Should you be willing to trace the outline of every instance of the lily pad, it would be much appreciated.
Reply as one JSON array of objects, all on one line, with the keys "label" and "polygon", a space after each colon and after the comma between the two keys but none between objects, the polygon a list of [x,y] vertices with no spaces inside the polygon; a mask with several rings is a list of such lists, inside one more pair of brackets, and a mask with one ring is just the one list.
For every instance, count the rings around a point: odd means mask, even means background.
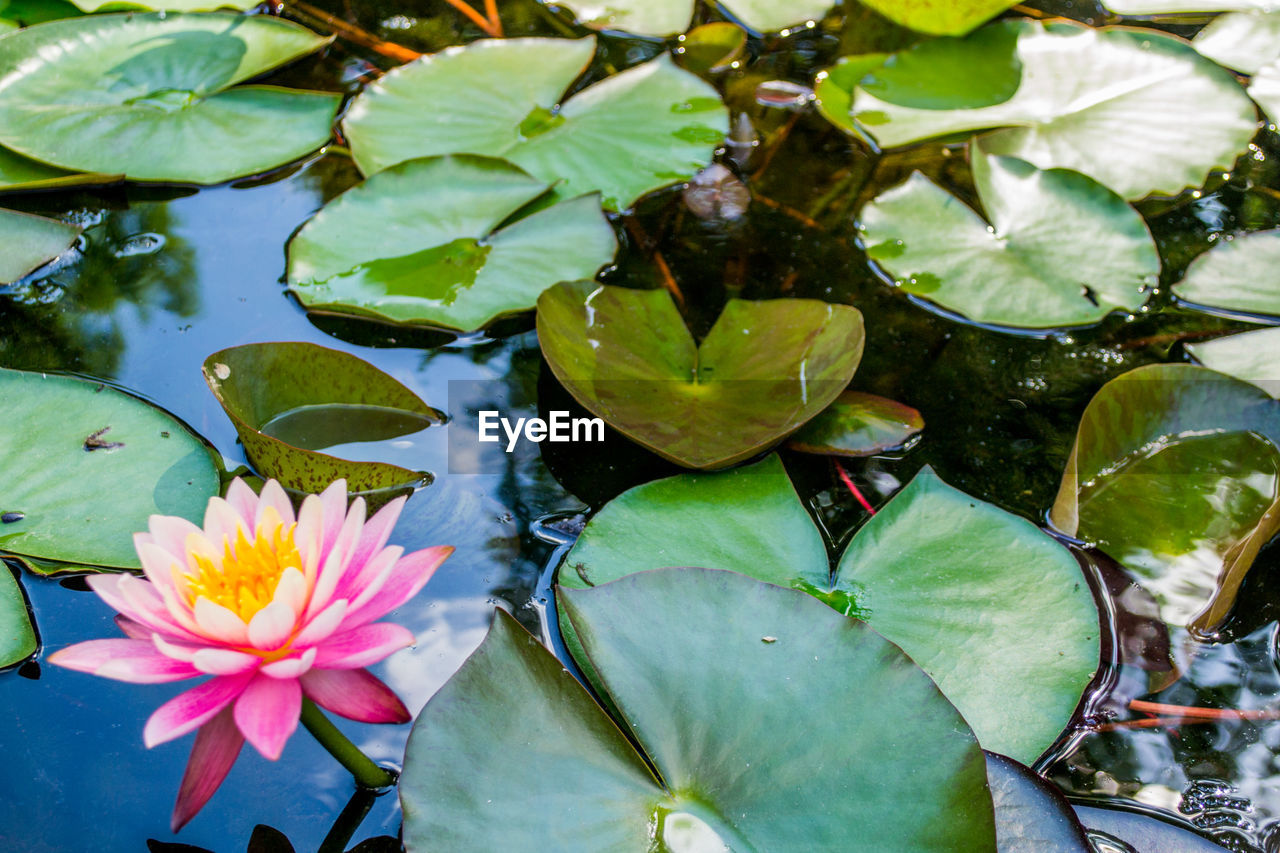
[{"label": "lily pad", "polygon": [[319,149],[328,139],[341,95],[238,84],[323,47],[329,40],[279,18],[230,14],[149,13],[88,16],[42,24],[5,36],[0,47],[0,117],[0,144],[35,160],[68,170],[125,175],[134,180],[212,184],[272,169]]},{"label": "lily pad", "polygon": [[515,212],[545,193],[550,186],[504,161],[465,155],[408,161],[376,174],[329,203],[293,237],[288,248],[288,284],[307,308],[372,315],[378,319],[461,330],[477,330],[500,316],[532,309],[543,289],[562,281],[592,277],[613,258],[617,245],[613,230],[603,216],[597,196],[585,196],[548,207],[509,223]]},{"label": "lily pad", "polygon": [[0,0],[0,26],[8,25],[15,27],[28,26],[49,21],[82,15],[81,10],[66,0]]},{"label": "lily pad", "polygon": [[1275,0],[1105,0],[1105,7],[1115,13],[1128,16],[1142,16],[1187,13],[1201,13],[1248,10],[1269,11],[1280,9],[1280,3]]},{"label": "lily pad", "polygon": [[1209,369],[1235,377],[1258,386],[1274,398],[1280,398],[1280,328],[1268,328],[1217,338],[1203,343],[1186,345],[1186,350],[1201,364]]},{"label": "lily pad", "polygon": [[484,643],[424,708],[411,734],[400,784],[406,850],[660,850],[834,850],[847,846],[851,826],[866,846],[882,853],[995,851],[995,832],[983,758],[963,719],[908,657],[864,625],[845,618],[805,596],[728,572],[676,569],[642,573],[592,590],[560,590],[559,606],[575,628],[610,703],[621,710],[623,722],[612,722],[556,659],[502,611]]},{"label": "lily pad", "polygon": [[820,538],[776,456],[749,468],[715,475],[685,475],[635,487],[608,504],[589,522],[558,573],[562,588],[597,585],[655,567],[692,565],[738,571],[775,584],[805,590],[840,611],[862,619],[901,648],[929,673],[974,729],[984,747],[1029,763],[1051,745],[1068,723],[1097,666],[1100,653],[1098,613],[1077,564],[1068,551],[1030,523],[951,488],[927,468],[856,533],[832,576]]},{"label": "lily pad", "polygon": [[146,528],[151,514],[174,515],[197,521],[203,516],[207,500],[219,490],[218,468],[207,446],[174,418],[134,397],[98,382],[0,368],[0,398],[5,401],[6,424],[0,435],[0,512],[14,520],[0,525],[0,551],[49,560],[117,568],[139,568],[131,535]]},{"label": "lily pad", "polygon": [[[612,30],[657,37],[675,35],[688,29],[698,0],[571,0],[567,5],[574,9],[578,23],[595,29]],[[764,33],[777,31],[821,18],[836,2],[832,0],[723,0],[720,4],[733,17],[753,31]]]},{"label": "lily pad", "polygon": [[855,457],[866,456],[901,447],[924,428],[923,418],[917,410],[892,400],[863,392],[845,392],[826,410],[803,427],[788,440],[788,448],[802,452]]},{"label": "lily pad", "polygon": [[785,438],[827,407],[850,382],[862,354],[864,335],[861,313],[855,308],[805,299],[781,299],[756,302],[732,299],[700,346],[696,343],[666,290],[634,290],[584,281],[564,283],[544,292],[538,301],[537,328],[541,349],[552,371],[580,404],[635,441],[685,468],[721,468],[749,458]]},{"label": "lily pad", "polygon": [[727,71],[744,56],[748,37],[746,31],[734,24],[727,22],[713,22],[698,26],[681,38],[679,48],[674,51],[680,65],[686,69],[699,74],[717,73]]},{"label": "lily pad", "polygon": [[[976,109],[926,109],[904,106],[855,87],[847,93],[852,102],[843,126],[853,123],[888,148],[963,132],[993,130],[982,142],[987,153],[1024,159],[1042,169],[1067,168],[1088,175],[1126,198],[1141,198],[1153,193],[1175,194],[1189,186],[1201,186],[1212,169],[1229,168],[1246,149],[1258,127],[1254,106],[1231,73],[1198,55],[1187,43],[1151,30],[1094,29],[1067,22],[1004,21],[989,25],[1017,33],[1017,56],[1022,66],[1021,82],[1015,94],[1005,102]],[[921,90],[951,91],[951,78],[920,63],[921,79],[912,83],[913,98],[922,98]],[[975,64],[984,62],[983,41],[969,38]]]},{"label": "lily pad", "polygon": [[[974,183],[990,223],[920,173],[876,198],[862,211],[860,227],[868,256],[882,266],[905,292],[924,297],[975,322],[1014,327],[1043,328],[1095,323],[1114,310],[1137,310],[1146,300],[1146,290],[1159,279],[1160,258],[1142,217],[1114,192],[1082,174],[1060,169],[1041,171],[1018,159],[986,156],[975,145],[971,149]],[[1080,245],[1091,247],[1082,255]]]},{"label": "lily pad", "polygon": [[1271,315],[1280,315],[1280,286],[1275,273],[1280,260],[1280,230],[1249,233],[1224,242],[1199,256],[1189,265],[1183,279],[1172,287],[1173,292],[1179,299],[1219,311]]},{"label": "lily pad", "polygon": [[897,105],[932,110],[973,109],[1004,103],[1016,94],[1022,79],[1022,65],[1017,53],[1019,33],[1015,27],[996,26],[983,28],[967,38],[946,38],[927,40],[890,56],[855,84],[863,91]]},{"label": "lily pad", "polygon": [[1280,528],[1280,404],[1253,385],[1201,367],[1189,365],[1148,365],[1128,372],[1105,384],[1085,410],[1050,519],[1062,532],[1094,542],[1137,576],[1159,603],[1163,620],[1209,634],[1223,622],[1260,547]]},{"label": "lily pad", "polygon": [[24,597],[17,581],[7,565],[0,561],[0,667],[7,667],[26,659],[36,652],[38,644]]},{"label": "lily pad", "polygon": [[0,284],[13,282],[27,275],[65,251],[75,242],[81,231],[79,227],[54,220],[28,214],[0,209]]},{"label": "lily pad", "polygon": [[1120,841],[1139,853],[1222,853],[1229,848],[1218,845],[1185,827],[1147,814],[1115,808],[1110,808],[1078,804],[1073,807],[1080,820],[1094,833],[1105,833],[1104,837]]},{"label": "lily pad", "polygon": [[257,472],[299,492],[319,493],[336,479],[346,478],[350,492],[365,492],[411,486],[423,478],[423,474],[384,462],[352,461],[319,451],[332,446],[389,439],[414,433],[446,419],[444,414],[427,406],[411,391],[389,375],[355,356],[309,343],[273,342],[230,347],[208,356],[202,369],[207,383],[232,422]]},{"label": "lily pad", "polygon": [[1267,7],[1270,11],[1233,12],[1216,18],[1196,36],[1193,45],[1201,54],[1225,66],[1252,75],[1248,90],[1249,94],[1273,120],[1280,115],[1280,4],[1273,4]]},{"label": "lily pad", "polygon": [[689,178],[708,163],[728,131],[728,113],[714,87],[675,65],[668,54],[613,75],[561,101],[566,91],[595,55],[595,40],[524,38],[478,41],[399,66],[365,89],[353,102],[342,125],[357,164],[367,176],[409,159],[457,152],[503,157],[547,183],[558,181],[561,198],[600,191],[606,209],[625,209],[646,192]]},{"label": "lily pad", "polygon": [[124,175],[104,175],[71,171],[47,165],[0,147],[0,192],[35,190],[118,183],[124,180]]},{"label": "lily pad", "polygon": [[1056,788],[1028,768],[1001,755],[986,752],[987,771],[996,818],[998,853],[1094,853],[1087,836],[1071,807]]},{"label": "lily pad", "polygon": [[932,35],[947,36],[958,36],[966,34],[1017,3],[1016,0],[861,0],[862,4],[871,8],[900,25]]},{"label": "lily pad", "polygon": [[215,11],[219,9],[230,9],[245,11],[259,5],[251,0],[74,0],[76,6],[85,12],[94,13],[105,9],[112,11],[131,9],[160,10],[183,12],[194,12]]}]

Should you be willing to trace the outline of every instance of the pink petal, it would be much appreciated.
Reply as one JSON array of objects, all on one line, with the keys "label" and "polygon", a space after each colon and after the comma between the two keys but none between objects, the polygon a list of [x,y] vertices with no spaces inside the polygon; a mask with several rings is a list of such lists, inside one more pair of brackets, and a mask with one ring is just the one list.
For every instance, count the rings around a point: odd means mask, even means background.
[{"label": "pink petal", "polygon": [[289,736],[296,730],[301,710],[302,691],[297,679],[281,680],[257,675],[236,701],[234,712],[235,722],[244,737],[265,757],[271,760],[278,759]]},{"label": "pink petal", "polygon": [[157,586],[149,582],[133,578],[130,583],[121,582],[119,589],[126,601],[139,607],[155,606],[157,617],[172,625],[180,633],[176,635],[184,639],[189,637],[201,642],[205,640],[186,600],[184,592],[180,594],[174,585]]},{"label": "pink petal", "polygon": [[350,554],[357,544],[364,522],[364,504],[362,499],[357,499],[335,539],[331,544],[320,567],[308,612],[308,616],[317,613],[331,602],[335,590],[349,571]]},{"label": "pink petal", "polygon": [[348,607],[348,602],[344,599],[337,599],[317,615],[298,633],[293,642],[294,647],[303,648],[318,644],[332,635],[342,622]]},{"label": "pink petal", "polygon": [[135,550],[142,564],[143,571],[148,580],[158,588],[165,587],[175,587],[175,575],[180,575],[185,565],[185,561],[181,560],[172,553],[149,540],[147,534],[137,533],[134,537]]},{"label": "pink petal", "polygon": [[251,617],[248,627],[248,641],[255,648],[268,651],[278,649],[286,643],[297,622],[297,616],[289,603],[281,600],[274,600]]},{"label": "pink petal", "polygon": [[226,543],[235,543],[241,530],[245,530],[248,539],[248,525],[236,509],[223,499],[215,497],[209,500],[204,518],[204,534],[206,539],[218,548],[225,548]]},{"label": "pink petal", "polygon": [[392,500],[370,518],[365,524],[358,542],[349,561],[349,577],[357,576],[364,568],[384,547],[408,497],[402,496]]},{"label": "pink petal", "polygon": [[185,556],[185,543],[188,536],[192,533],[200,533],[200,528],[186,519],[177,516],[151,515],[148,521],[148,525],[150,541],[161,549],[179,558]]},{"label": "pink petal", "polygon": [[255,655],[229,649],[217,648],[204,648],[195,653],[192,664],[203,673],[211,675],[235,675],[256,670],[261,663],[261,658]]},{"label": "pink petal", "polygon": [[305,694],[322,707],[346,718],[369,723],[402,723],[411,720],[408,710],[392,690],[365,669],[336,670],[326,669],[313,669],[301,677],[300,681]]},{"label": "pink petal", "polygon": [[354,669],[363,667],[381,660],[397,650],[411,646],[415,643],[415,637],[407,628],[391,623],[375,623],[350,630],[331,638],[319,647],[315,667],[327,669]]},{"label": "pink petal", "polygon": [[149,639],[160,653],[175,660],[191,663],[197,651],[204,647],[194,644],[173,642],[158,634],[151,634]]},{"label": "pink petal", "polygon": [[279,519],[286,528],[295,523],[296,519],[291,502],[279,483],[274,480],[268,480],[263,487],[260,494],[252,529],[256,532],[262,529],[264,517],[268,508],[274,508]]},{"label": "pink petal", "polygon": [[200,640],[197,636],[178,625],[165,607],[162,599],[151,584],[128,574],[102,574],[88,576],[87,583],[102,600],[134,623],[152,631],[156,631],[182,639]]},{"label": "pink petal", "polygon": [[346,626],[354,626],[368,623],[401,606],[418,594],[437,569],[454,551],[453,546],[437,546],[414,552],[399,559],[394,568],[373,595],[363,602],[354,602],[345,621]]},{"label": "pink petal", "polygon": [[259,501],[258,497],[244,481],[237,476],[228,487],[225,499],[230,507],[235,510],[247,527],[251,525],[256,515],[257,506]]},{"label": "pink petal", "polygon": [[150,641],[131,639],[103,639],[84,642],[67,647],[49,656],[49,662],[67,668],[117,680],[135,683],[163,683],[194,677],[200,673],[188,662],[175,660],[160,653]]},{"label": "pink petal", "polygon": [[123,615],[118,614],[113,618],[117,626],[127,637],[134,639],[141,639],[150,641],[154,633],[145,626]]},{"label": "pink petal", "polygon": [[149,748],[184,735],[206,723],[244,691],[247,685],[255,678],[255,674],[216,677],[180,694],[159,707],[148,720],[144,729],[144,743]]},{"label": "pink petal", "polygon": [[229,609],[202,596],[196,599],[194,610],[195,621],[200,632],[209,639],[222,644],[240,646],[249,645],[248,627],[240,617]]},{"label": "pink petal", "polygon": [[260,670],[266,676],[279,679],[296,679],[311,669],[317,654],[317,649],[311,648],[299,655],[292,655],[262,666]]},{"label": "pink petal", "polygon": [[273,595],[273,601],[286,603],[294,617],[295,624],[307,605],[307,583],[302,571],[290,565],[282,572]]},{"label": "pink petal", "polygon": [[335,597],[349,599],[351,612],[377,593],[389,578],[403,552],[401,546],[390,546],[385,548],[366,564],[357,576],[348,575],[335,593]]},{"label": "pink petal", "polygon": [[227,776],[242,748],[244,741],[235,724],[230,707],[224,709],[199,729],[179,790],[171,820],[171,829],[175,834],[199,812]]}]

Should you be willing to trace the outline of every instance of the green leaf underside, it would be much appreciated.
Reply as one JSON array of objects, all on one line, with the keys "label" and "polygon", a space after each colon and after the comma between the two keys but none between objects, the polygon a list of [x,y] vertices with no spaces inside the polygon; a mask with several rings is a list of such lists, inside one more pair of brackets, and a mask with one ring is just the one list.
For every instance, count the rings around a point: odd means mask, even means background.
[{"label": "green leaf underside", "polygon": [[1280,453],[1274,445],[1280,434],[1280,405],[1259,388],[1228,376],[1192,365],[1148,365],[1122,375],[1104,386],[1086,408],[1051,516],[1054,525],[1067,533],[1096,543],[1136,574],[1161,605],[1161,617],[1173,624],[1210,632],[1223,621],[1260,547],[1280,528]]},{"label": "green leaf underside", "polygon": [[1187,344],[1185,348],[1200,364],[1212,370],[1232,376],[1260,387],[1274,398],[1280,398],[1280,328],[1268,328],[1223,337],[1197,344]]},{"label": "green leaf underside", "polygon": [[1199,256],[1189,265],[1183,279],[1172,287],[1174,295],[1185,301],[1223,311],[1271,315],[1280,315],[1280,283],[1274,274],[1280,261],[1280,230],[1248,233],[1224,242]]},{"label": "green leaf underside", "polygon": [[[245,345],[222,350],[208,357],[203,368],[206,381],[233,424],[257,472],[297,491],[318,493],[336,479],[346,478],[349,491],[370,491],[408,485],[420,478],[418,473],[389,463],[350,461],[281,440],[263,430],[285,418],[304,419],[309,423],[324,421],[324,409],[337,410],[328,420],[341,419],[343,406],[384,410],[374,426],[382,433],[360,436],[361,440],[385,439],[417,431],[444,419],[441,413],[422,402],[415,394],[392,377],[353,355],[307,343],[277,342]],[[341,443],[330,435],[325,441],[318,438],[306,443],[316,446]],[[361,425],[370,426],[370,418],[361,418]]]},{"label": "green leaf underside", "polygon": [[986,757],[988,778],[995,812],[999,853],[1094,853],[1094,849],[1071,807],[1056,787],[1029,769],[1001,755],[988,753]]},{"label": "green leaf underside", "polygon": [[962,36],[1014,5],[1014,0],[862,0],[862,3],[897,23],[912,29],[932,35],[949,36]]},{"label": "green leaf underside", "polygon": [[[619,31],[648,36],[669,36],[684,32],[690,23],[697,0],[572,0],[568,5],[575,13],[578,22],[595,29]],[[773,32],[821,18],[834,4],[834,0],[788,0],[784,4],[772,0],[722,0],[721,4],[731,15],[756,32]]]},{"label": "green leaf underside", "polygon": [[[1094,323],[1115,310],[1137,310],[1146,300],[1145,288],[1156,283],[1161,266],[1157,250],[1140,214],[1115,193],[1084,175],[1061,169],[1041,171],[1018,159],[985,156],[977,147],[971,149],[975,188],[992,224],[918,172],[902,185],[883,193],[862,211],[860,226],[868,255],[893,276],[903,290],[926,298],[973,321],[1011,327],[1043,328]],[[1082,256],[1080,244],[1097,249]]]},{"label": "green leaf underside", "polygon": [[849,383],[861,357],[864,336],[861,314],[852,307],[805,299],[730,300],[715,325],[698,347],[666,290],[640,291],[583,281],[560,284],[538,298],[538,341],[555,376],[582,405],[632,439],[678,464],[695,468],[723,467],[742,461],[786,437],[828,406]]},{"label": "green leaf underside", "polygon": [[[668,54],[608,77],[558,105],[564,92],[595,56],[595,39],[524,38],[480,41],[417,60],[389,72],[355,99],[343,123],[355,161],[367,176],[409,159],[453,153],[471,153],[505,158],[546,183],[561,181],[556,190],[563,199],[600,191],[605,208],[626,209],[642,194],[691,176],[706,165],[728,130],[728,113],[714,88],[673,64]],[[631,127],[629,134],[616,133],[619,126]]]},{"label": "green leaf underside", "polygon": [[72,245],[80,233],[80,228],[59,221],[8,210],[0,210],[0,285],[18,280],[64,252]]},{"label": "green leaf underside", "polygon": [[23,594],[16,580],[6,564],[0,563],[0,667],[10,666],[27,658],[37,651],[37,641]]},{"label": "green leaf underside", "polygon": [[98,15],[52,22],[23,30],[0,41],[0,94],[0,143],[16,152],[59,168],[146,180],[210,184],[269,170],[314,151],[327,141],[341,96],[261,85],[235,86],[324,46],[329,41],[283,19],[225,13],[192,13]]},{"label": "green leaf underside", "polygon": [[910,49],[895,54],[856,83],[867,93],[899,106],[933,110],[974,109],[1004,103],[1016,93],[1021,82],[1022,66],[1017,54],[1018,32],[1014,27],[986,27],[965,39],[946,38],[926,41]]},{"label": "green leaf underside", "polygon": [[[595,585],[659,566],[700,565],[743,572],[770,583],[802,589],[869,624],[920,663],[971,724],[984,746],[1030,763],[1052,743],[1066,725],[1097,665],[1100,652],[1097,610],[1072,555],[1028,522],[950,488],[927,469],[859,531],[846,551],[832,581],[823,543],[775,457],[746,469],[714,475],[684,475],[632,489],[610,503],[591,520],[563,564],[557,580],[564,587]],[[723,531],[732,518],[733,533]]]},{"label": "green leaf underside", "polygon": [[[963,721],[918,668],[875,633],[803,596],[729,572],[675,569],[638,574],[601,588],[561,592],[560,609],[572,623],[609,697],[662,779],[656,782],[619,731],[555,660],[505,614],[499,614],[488,639],[422,712],[411,736],[401,783],[406,847],[412,853],[431,849],[540,850],[548,849],[689,850],[692,837],[741,851],[785,849],[836,850],[847,844],[850,825],[877,851],[994,851],[994,824],[982,757]],[[516,703],[528,709],[516,718],[509,711]]]},{"label": "green leaf underside", "polygon": [[0,147],[0,192],[15,191],[116,183],[123,180],[123,175],[104,175],[69,171],[44,164]]},{"label": "green leaf underside", "polygon": [[[95,382],[0,368],[0,399],[5,400],[6,426],[0,433],[0,513],[22,512],[23,519],[0,526],[0,551],[58,561],[121,568],[139,567],[132,541],[132,532],[145,530],[151,514],[176,515],[199,522],[208,498],[219,491],[218,470],[207,447],[173,418],[138,399]],[[91,449],[96,441],[109,446]]]},{"label": "green leaf underside", "polygon": [[617,242],[595,196],[585,196],[548,207],[495,231],[498,225],[548,190],[547,185],[504,161],[466,155],[408,161],[378,173],[329,204],[300,230],[289,245],[288,285],[309,308],[365,314],[387,321],[424,324],[463,331],[478,329],[500,316],[531,309],[544,289],[560,281],[591,277],[614,257]]},{"label": "green leaf underside", "polygon": [[[852,92],[851,118],[887,148],[960,132],[994,130],[982,140],[987,153],[1024,159],[1042,169],[1067,168],[1086,174],[1127,198],[1141,198],[1152,193],[1175,194],[1188,186],[1200,186],[1212,169],[1230,167],[1257,130],[1256,110],[1231,73],[1202,58],[1188,44],[1149,30],[1097,30],[1074,24],[1009,21],[990,25],[1016,31],[1023,78],[1017,92],[1006,102],[978,109],[931,110],[903,107],[860,90]],[[925,77],[917,86],[952,88],[947,77]],[[974,62],[984,61],[975,46]]]},{"label": "green leaf underside", "polygon": [[843,392],[831,406],[803,427],[789,439],[787,446],[793,450],[824,455],[865,456],[900,447],[924,428],[924,421],[917,410],[885,398],[861,392]]}]

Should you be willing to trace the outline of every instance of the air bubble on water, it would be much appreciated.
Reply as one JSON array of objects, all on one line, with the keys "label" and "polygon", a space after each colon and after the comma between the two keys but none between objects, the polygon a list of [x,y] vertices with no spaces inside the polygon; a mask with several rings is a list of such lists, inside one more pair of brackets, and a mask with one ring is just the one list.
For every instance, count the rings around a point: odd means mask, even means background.
[{"label": "air bubble on water", "polygon": [[113,254],[116,258],[123,258],[150,255],[160,251],[164,247],[166,239],[163,235],[149,232],[132,235],[119,244]]}]

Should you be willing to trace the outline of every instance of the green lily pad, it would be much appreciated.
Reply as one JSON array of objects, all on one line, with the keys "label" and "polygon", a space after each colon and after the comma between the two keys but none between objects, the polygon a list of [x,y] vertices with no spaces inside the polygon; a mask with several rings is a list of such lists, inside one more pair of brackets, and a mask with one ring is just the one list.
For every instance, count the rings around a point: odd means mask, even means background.
[{"label": "green lily pad", "polygon": [[947,36],[957,36],[964,35],[1014,5],[1017,0],[861,0],[862,4],[871,8],[900,25],[932,35]]},{"label": "green lily pad", "polygon": [[[1066,549],[1028,522],[953,489],[926,468],[855,535],[832,576],[820,538],[778,460],[772,456],[751,468],[722,474],[683,475],[626,491],[593,517],[566,558],[557,578],[562,588],[598,585],[655,567],[692,565],[738,571],[775,584],[805,590],[838,610],[865,620],[925,669],[973,727],[984,747],[1029,763],[1053,743],[1068,722],[1099,661],[1098,613],[1075,559]],[[571,649],[577,641],[565,630]]]},{"label": "green lily pad", "polygon": [[1280,4],[1274,0],[1105,0],[1104,4],[1108,10],[1117,14],[1129,16],[1138,16],[1247,10],[1272,11],[1280,8]]},{"label": "green lily pad", "polygon": [[357,165],[368,176],[405,160],[443,154],[466,153],[503,157],[547,183],[558,181],[561,198],[600,191],[606,209],[625,209],[644,193],[689,178],[705,165],[728,131],[728,114],[716,90],[696,76],[675,66],[668,54],[611,76],[560,102],[565,92],[595,55],[595,38],[578,40],[525,38],[481,41],[416,60],[387,73],[354,100],[342,124]]},{"label": "green lily pad", "polygon": [[1182,300],[1220,311],[1272,315],[1280,315],[1280,284],[1276,282],[1275,271],[1280,260],[1280,230],[1247,233],[1225,242],[1199,256],[1189,265],[1183,279],[1172,287],[1173,293]]},{"label": "green lily pad", "polygon": [[1226,67],[1252,75],[1280,60],[1280,3],[1272,3],[1269,8],[1277,11],[1239,11],[1218,16],[1200,31],[1193,41],[1193,46],[1202,55]]},{"label": "green lily pad", "polygon": [[1258,551],[1280,527],[1280,404],[1256,386],[1195,365],[1144,365],[1105,384],[1085,410],[1050,519],[1062,532],[1094,542],[1136,575],[1159,603],[1164,621],[1208,634],[1223,622]]},{"label": "green lily pad", "polygon": [[967,38],[946,38],[926,40],[890,56],[859,81],[852,81],[863,91],[896,105],[931,110],[974,109],[1004,103],[1017,93],[1022,80],[1022,64],[1017,52],[1019,33],[1016,27],[994,26],[981,29]]},{"label": "green lily pad", "polygon": [[230,9],[245,11],[259,5],[251,0],[147,0],[143,3],[139,0],[74,0],[76,6],[85,12],[93,13],[105,10],[112,11],[133,9],[174,11],[181,12],[196,12],[215,11],[219,9]]},{"label": "green lily pad", "polygon": [[805,299],[780,299],[756,302],[732,299],[701,344],[697,345],[666,290],[642,291],[581,281],[561,284],[544,292],[538,301],[537,328],[542,352],[554,374],[580,404],[635,441],[684,467],[707,469],[728,466],[753,456],[785,438],[827,407],[849,383],[861,358],[864,339],[862,316],[856,308]]},{"label": "green lily pad", "polygon": [[7,566],[0,562],[0,667],[7,667],[26,659],[36,652],[38,644],[24,597],[18,583]]},{"label": "green lily pad", "polygon": [[4,399],[6,424],[0,435],[0,514],[18,514],[22,517],[0,526],[0,551],[48,560],[118,568],[139,568],[131,534],[146,529],[151,514],[175,515],[197,521],[202,518],[208,498],[219,493],[218,468],[207,446],[174,418],[134,397],[97,382],[0,368],[0,399]]},{"label": "green lily pad", "polygon": [[[995,853],[995,829],[982,754],[960,716],[909,658],[865,626],[841,616],[805,596],[728,572],[676,569],[644,573],[592,590],[560,590],[558,606],[575,627],[610,703],[620,709],[625,723],[613,723],[558,662],[506,614],[500,612],[484,644],[425,706],[410,737],[400,786],[406,850],[628,850],[832,850],[847,847],[851,826],[867,849],[890,853],[924,850]],[[618,725],[635,737],[633,748]]]},{"label": "green lily pad", "polygon": [[0,41],[0,116],[0,144],[30,158],[68,170],[125,175],[134,180],[212,184],[272,169],[316,150],[329,139],[340,95],[259,85],[235,85],[323,47],[329,40],[279,18],[221,13],[152,13],[99,15],[50,22],[13,33]]},{"label": "green lily pad", "polygon": [[1280,328],[1268,328],[1218,338],[1202,343],[1186,345],[1186,350],[1201,364],[1209,369],[1235,377],[1258,386],[1274,398],[1280,398]]},{"label": "green lily pad", "polygon": [[617,245],[612,228],[604,218],[597,196],[585,196],[544,208],[513,222],[507,222],[519,209],[545,193],[549,186],[504,161],[465,155],[408,161],[376,174],[329,203],[293,237],[288,248],[288,284],[305,306],[313,309],[370,314],[379,319],[462,330],[477,330],[500,316],[532,309],[541,291],[557,282],[592,277],[615,256]]},{"label": "green lily pad", "polygon": [[704,74],[727,71],[744,56],[748,37],[746,31],[734,24],[727,22],[713,22],[698,26],[681,38],[679,48],[674,52],[681,66],[695,73]]},{"label": "green lily pad", "polygon": [[917,410],[892,400],[863,392],[845,392],[826,410],[803,427],[789,439],[787,446],[791,449],[808,453],[857,457],[871,455],[900,447],[924,428],[923,418]]},{"label": "green lily pad", "polygon": [[54,220],[28,214],[0,209],[0,284],[13,282],[27,275],[65,251],[74,243],[82,230],[78,227]]},{"label": "green lily pad", "polygon": [[105,175],[70,171],[47,165],[0,147],[0,192],[35,190],[118,183],[124,180],[124,175]]},{"label": "green lily pad", "polygon": [[[574,9],[578,22],[594,29],[621,31],[634,34],[659,37],[675,35],[688,29],[698,0],[571,0],[567,5]],[[753,31],[764,33],[778,31],[819,19],[835,4],[835,0],[726,0],[720,2],[728,13]]]},{"label": "green lily pad", "polygon": [[[1175,194],[1189,186],[1200,186],[1212,170],[1231,167],[1257,131],[1257,111],[1232,74],[1197,54],[1187,43],[1151,30],[1095,29],[1064,22],[1007,21],[989,25],[1016,33],[1022,76],[1017,92],[1005,102],[976,109],[925,109],[903,106],[855,87],[848,91],[851,103],[847,118],[837,124],[854,123],[887,148],[963,132],[993,130],[982,142],[987,153],[1024,159],[1042,169],[1067,168],[1086,174],[1125,197],[1141,198],[1153,193]],[[951,92],[952,78],[921,63],[921,79],[912,83],[912,98],[923,99],[922,91]],[[973,63],[988,61],[980,41],[971,37],[962,43],[971,46]]]},{"label": "green lily pad", "polygon": [[[1146,290],[1157,282],[1160,269],[1159,254],[1140,214],[1112,191],[1080,173],[1059,169],[1041,171],[1018,159],[986,156],[977,146],[970,147],[976,191],[990,223],[918,172],[903,185],[885,192],[862,210],[860,226],[868,256],[882,266],[906,292],[921,296],[977,322],[1013,327],[1042,328],[1094,323],[1115,310],[1137,310],[1146,300]],[[1092,247],[1082,255],[1080,245]]]},{"label": "green lily pad", "polygon": [[410,486],[424,478],[422,473],[384,462],[347,460],[321,451],[341,445],[387,440],[417,432],[445,420],[444,414],[427,406],[409,389],[379,369],[355,356],[309,343],[273,342],[232,347],[209,355],[202,368],[207,383],[235,427],[251,463],[261,475],[299,492],[318,493],[338,478],[346,478],[350,492],[367,492]]},{"label": "green lily pad", "polygon": [[0,0],[0,25],[8,24],[13,27],[28,26],[49,21],[82,15],[81,10],[66,0]]}]

